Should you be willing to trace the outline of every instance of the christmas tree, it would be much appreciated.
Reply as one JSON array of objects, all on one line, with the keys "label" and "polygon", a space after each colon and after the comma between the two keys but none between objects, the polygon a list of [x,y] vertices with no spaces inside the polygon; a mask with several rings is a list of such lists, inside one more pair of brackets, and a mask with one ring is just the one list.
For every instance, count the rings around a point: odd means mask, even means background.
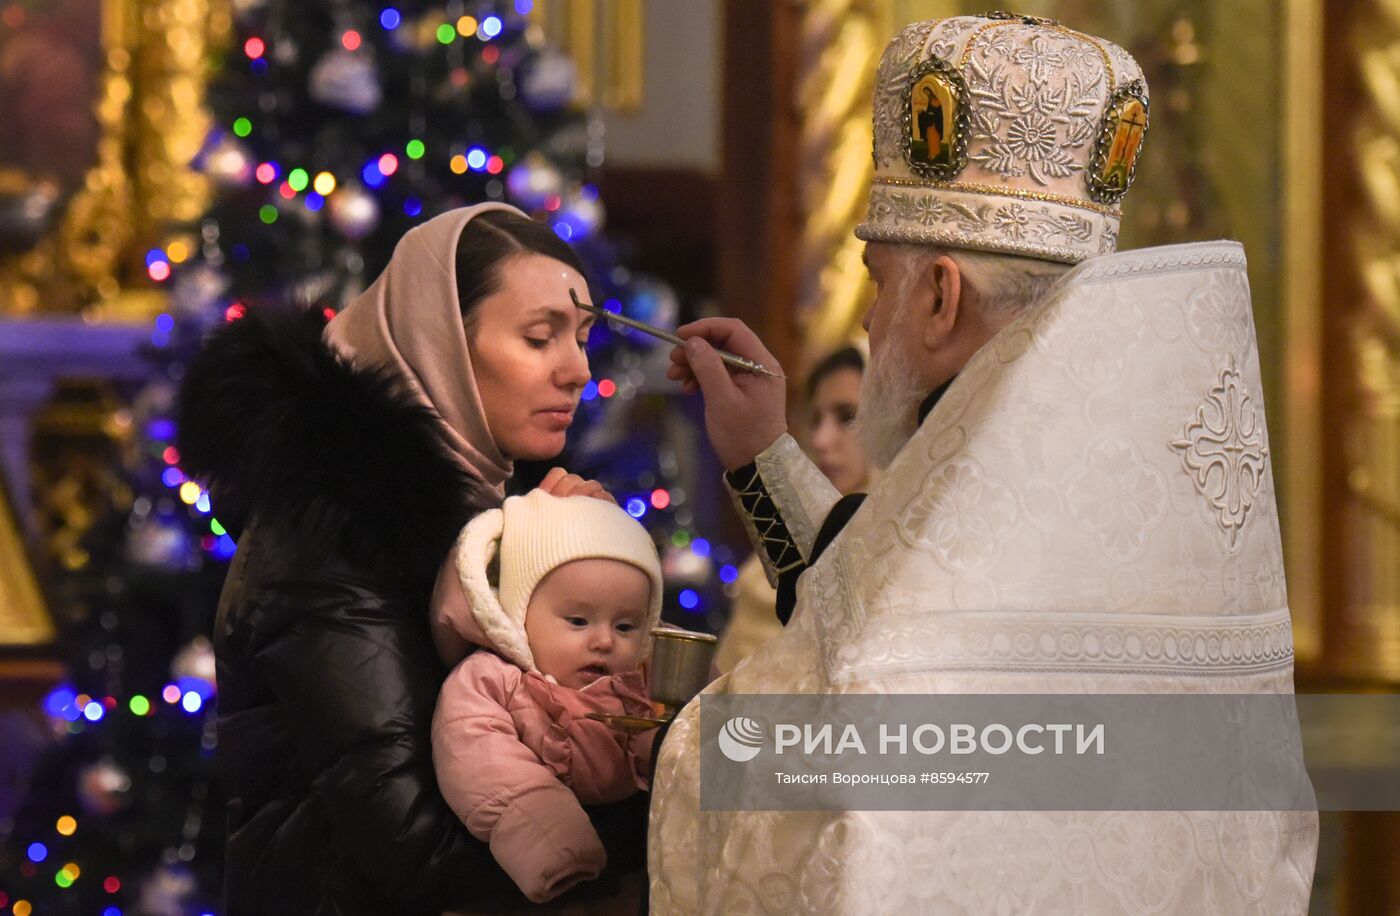
[{"label": "christmas tree", "polygon": [[[179,227],[145,258],[150,282],[168,289],[171,307],[155,324],[151,349],[157,377],[129,410],[130,446],[123,469],[132,498],[86,545],[92,561],[72,578],[85,608],[60,641],[73,676],[44,703],[52,742],[0,848],[0,906],[22,913],[217,913],[224,818],[213,766],[215,690],[210,634],[221,576],[236,548],[207,493],[182,473],[174,442],[173,398],[182,370],[210,329],[268,301],[296,301],[334,312],[377,276],[404,231],[447,209],[487,200],[506,201],[547,223],[583,256],[597,302],[657,326],[675,327],[682,307],[665,283],[629,272],[602,231],[604,212],[591,178],[604,161],[601,119],[573,105],[574,65],[546,43],[528,2],[435,4],[235,1],[234,34],[208,91],[215,126],[194,164],[218,183],[217,200],[198,226]],[[512,489],[527,490],[555,462],[601,481],[657,538],[667,582],[665,619],[693,629],[716,630],[723,622],[721,594],[737,577],[730,548],[706,538],[725,499],[703,438],[699,401],[682,399],[664,376],[668,347],[630,330],[598,324],[588,345],[592,372],[565,454],[543,466],[519,466]]]}]

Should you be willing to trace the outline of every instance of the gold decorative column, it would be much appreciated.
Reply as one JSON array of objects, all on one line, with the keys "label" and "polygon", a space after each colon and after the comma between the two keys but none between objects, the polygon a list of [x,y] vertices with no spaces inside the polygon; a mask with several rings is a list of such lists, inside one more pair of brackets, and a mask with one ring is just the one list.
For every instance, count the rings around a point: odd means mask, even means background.
[{"label": "gold decorative column", "polygon": [[863,243],[853,236],[853,228],[864,214],[873,167],[870,153],[872,144],[871,113],[875,65],[894,28],[890,3],[879,0],[810,0],[802,4],[799,62],[795,90],[800,123],[798,143],[799,187],[802,226],[798,256],[796,317],[806,330],[799,372],[859,334],[859,323],[871,293],[862,260]]},{"label": "gold decorative column", "polygon": [[1373,0],[1356,16],[1348,39],[1362,90],[1348,143],[1351,165],[1359,179],[1360,205],[1351,222],[1350,249],[1362,299],[1349,317],[1348,329],[1354,398],[1341,448],[1345,462],[1346,484],[1355,507],[1348,517],[1353,527],[1349,537],[1352,571],[1345,610],[1357,651],[1369,657],[1360,660],[1369,673],[1390,680],[1400,680],[1400,2]]}]

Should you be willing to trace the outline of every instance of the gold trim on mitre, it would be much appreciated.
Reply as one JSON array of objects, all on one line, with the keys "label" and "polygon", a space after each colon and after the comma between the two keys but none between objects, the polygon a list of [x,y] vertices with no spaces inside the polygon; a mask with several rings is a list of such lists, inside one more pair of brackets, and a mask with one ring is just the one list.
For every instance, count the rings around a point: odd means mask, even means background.
[{"label": "gold trim on mitre", "polygon": [[954,181],[947,182],[880,176],[872,179],[872,183],[903,187],[914,187],[956,191],[1055,203],[1075,207],[1110,216],[1117,216],[1121,213],[1117,206],[1101,204],[1085,199],[1020,189]]}]

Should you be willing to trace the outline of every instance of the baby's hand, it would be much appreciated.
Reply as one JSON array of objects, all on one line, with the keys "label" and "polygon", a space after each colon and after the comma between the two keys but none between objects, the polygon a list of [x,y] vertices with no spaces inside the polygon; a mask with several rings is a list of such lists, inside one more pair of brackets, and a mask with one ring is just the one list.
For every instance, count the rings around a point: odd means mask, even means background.
[{"label": "baby's hand", "polygon": [[601,484],[594,480],[587,480],[568,472],[563,467],[554,467],[547,474],[539,486],[539,490],[558,497],[579,496],[588,496],[608,501],[616,504],[615,498],[603,488]]}]

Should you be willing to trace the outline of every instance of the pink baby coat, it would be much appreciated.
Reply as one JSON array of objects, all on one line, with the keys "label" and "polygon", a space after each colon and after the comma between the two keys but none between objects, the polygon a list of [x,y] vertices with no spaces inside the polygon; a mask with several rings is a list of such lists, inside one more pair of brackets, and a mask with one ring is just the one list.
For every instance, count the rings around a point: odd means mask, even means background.
[{"label": "pink baby coat", "polygon": [[648,768],[655,730],[628,736],[586,716],[590,711],[647,716],[654,714],[641,672],[626,672],[602,678],[581,690],[560,686],[537,671],[527,671],[498,655],[476,616],[496,609],[470,608],[451,559],[440,573],[433,601],[433,631],[439,650],[449,662],[472,644],[482,646],[459,663],[442,686],[431,731],[434,762],[442,795],[475,837],[487,841],[496,860],[531,900],[545,903],[579,882],[596,877],[606,864],[606,853],[582,805],[616,802],[648,787]]}]

